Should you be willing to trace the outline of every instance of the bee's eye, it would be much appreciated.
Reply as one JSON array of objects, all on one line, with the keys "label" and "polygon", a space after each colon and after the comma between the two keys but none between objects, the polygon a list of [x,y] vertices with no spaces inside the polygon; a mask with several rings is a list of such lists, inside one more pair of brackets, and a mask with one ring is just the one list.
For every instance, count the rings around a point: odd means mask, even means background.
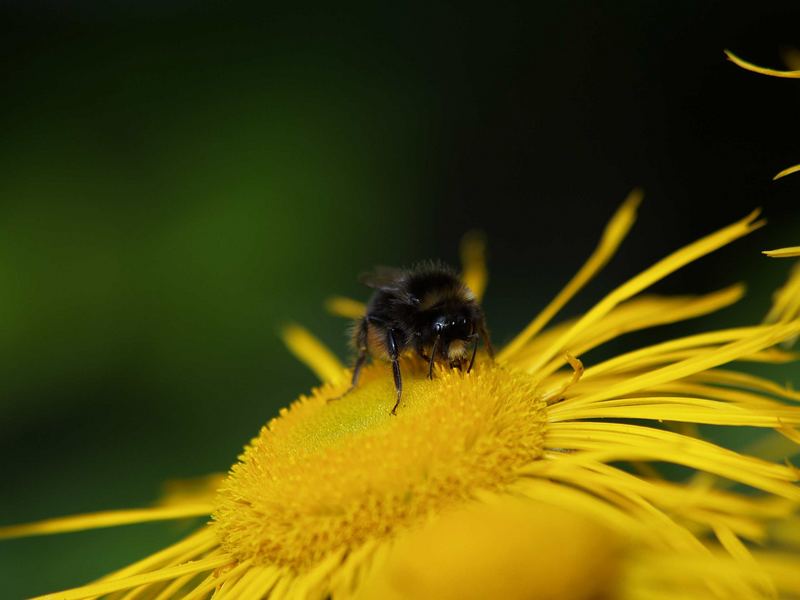
[{"label": "bee's eye", "polygon": [[460,326],[466,326],[468,321],[466,317],[463,316],[459,318],[458,322]]}]

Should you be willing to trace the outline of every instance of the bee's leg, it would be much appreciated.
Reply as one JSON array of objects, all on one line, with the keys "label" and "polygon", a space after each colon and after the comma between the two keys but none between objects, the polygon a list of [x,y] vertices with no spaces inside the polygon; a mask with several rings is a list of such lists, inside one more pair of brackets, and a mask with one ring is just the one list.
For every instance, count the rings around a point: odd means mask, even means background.
[{"label": "bee's leg", "polygon": [[478,324],[478,332],[480,335],[486,348],[488,354],[491,359],[494,359],[494,350],[490,338],[489,333],[486,327],[485,321],[482,318]]},{"label": "bee's leg", "polygon": [[440,338],[438,335],[434,340],[429,360],[429,372],[428,376],[429,380],[433,380],[433,369],[436,352],[438,344],[439,344]]},{"label": "bee's leg", "polygon": [[366,317],[361,319],[356,336],[356,344],[358,351],[358,355],[354,364],[351,385],[351,390],[357,386],[360,375],[360,373],[367,356],[367,347],[368,321]]},{"label": "bee's leg", "polygon": [[467,369],[467,373],[469,373],[473,367],[476,356],[479,338],[479,334],[472,334],[471,336],[473,343],[472,353],[469,365]]},{"label": "bee's leg", "polygon": [[391,411],[391,415],[396,415],[396,410],[400,402],[402,394],[402,379],[398,360],[399,356],[399,350],[394,329],[388,329],[386,344],[388,355],[392,362],[393,377],[397,396],[396,397],[396,401]]},{"label": "bee's leg", "polygon": [[368,318],[364,317],[359,322],[355,334],[355,343],[358,353],[357,357],[354,363],[351,382],[351,386],[342,394],[327,400],[329,402],[340,399],[354,390],[357,386],[361,371],[367,357],[368,351],[367,345],[368,323]]}]

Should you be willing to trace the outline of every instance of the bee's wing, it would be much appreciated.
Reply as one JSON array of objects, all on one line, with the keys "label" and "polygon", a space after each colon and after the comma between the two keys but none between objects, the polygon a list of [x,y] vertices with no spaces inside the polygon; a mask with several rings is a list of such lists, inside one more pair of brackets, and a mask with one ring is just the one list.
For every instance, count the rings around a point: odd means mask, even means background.
[{"label": "bee's wing", "polygon": [[405,271],[398,268],[382,266],[378,266],[371,272],[364,273],[359,277],[359,281],[370,288],[382,290],[396,290],[401,287],[405,276]]}]

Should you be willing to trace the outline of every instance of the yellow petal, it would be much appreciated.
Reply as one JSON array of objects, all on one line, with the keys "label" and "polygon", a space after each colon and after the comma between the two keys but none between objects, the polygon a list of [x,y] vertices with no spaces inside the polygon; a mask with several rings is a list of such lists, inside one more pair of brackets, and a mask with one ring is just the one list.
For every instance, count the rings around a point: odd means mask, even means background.
[{"label": "yellow petal", "polygon": [[[740,67],[753,72],[775,77],[786,78],[800,78],[800,70],[779,70],[761,67],[745,61],[726,50],[725,53],[728,59]],[[800,164],[785,169],[776,174],[772,180],[776,180],[796,172],[800,171]],[[792,63],[796,62],[796,50],[795,53],[790,54],[788,62]]]},{"label": "yellow petal", "polygon": [[155,582],[170,580],[183,575],[209,571],[227,564],[231,562],[231,558],[227,556],[219,556],[195,561],[182,565],[163,569],[122,579],[92,584],[64,591],[37,597],[36,600],[80,600],[131,588]]},{"label": "yellow petal", "polygon": [[604,317],[618,305],[675,271],[705,255],[710,253],[735,240],[748,234],[764,224],[755,220],[760,211],[755,211],[743,219],[680,249],[669,255],[616,289],[609,294],[582,317],[567,331],[562,335],[530,365],[526,366],[528,371],[535,373],[555,356],[563,348],[567,348],[581,333]]},{"label": "yellow petal", "polygon": [[796,425],[800,424],[800,411],[788,409],[783,411],[777,408],[770,410],[763,408],[759,410],[700,398],[669,396],[671,397],[637,397],[633,399],[606,402],[576,409],[567,413],[559,413],[551,421],[581,419],[631,419],[665,421],[681,421],[689,423],[755,427],[778,428],[785,424]]},{"label": "yellow petal", "polygon": [[785,325],[778,325],[744,338],[725,345],[713,352],[709,352],[651,371],[632,377],[594,393],[586,394],[575,400],[573,404],[587,404],[600,399],[624,395],[675,380],[725,364],[740,357],[773,345],[800,332],[800,322],[792,322]]},{"label": "yellow petal", "polygon": [[[769,328],[764,326],[728,329],[709,332],[678,338],[619,355],[588,368],[584,373],[583,380],[585,382],[598,375],[632,370],[638,368],[640,364],[644,366],[651,364],[646,360],[653,357],[669,356],[677,351],[694,350],[688,353],[688,357],[703,355],[708,355],[713,346],[746,338],[768,332]],[[680,352],[676,355],[681,356]]]},{"label": "yellow petal", "polygon": [[325,307],[327,311],[334,315],[350,319],[358,319],[364,316],[366,312],[366,308],[365,304],[356,300],[350,298],[339,296],[335,296],[326,300]]},{"label": "yellow petal", "polygon": [[692,376],[689,380],[707,382],[761,392],[782,398],[795,401],[800,401],[800,393],[758,376],[721,369],[713,369]]},{"label": "yellow petal", "polygon": [[320,341],[304,328],[296,325],[290,325],[283,328],[282,335],[285,344],[295,357],[311,369],[322,382],[338,383],[344,378],[344,367],[335,355]]},{"label": "yellow petal", "polygon": [[778,70],[757,66],[738,57],[726,49],[725,54],[729,60],[738,66],[749,71],[766,75],[784,78],[800,78],[800,70]]},{"label": "yellow petal", "polygon": [[794,165],[783,170],[776,174],[773,178],[773,180],[776,180],[786,176],[800,171],[800,164]]},{"label": "yellow petal", "polygon": [[800,261],[792,267],[787,282],[773,294],[773,304],[769,312],[765,318],[766,323],[786,322],[800,316]]},{"label": "yellow petal", "polygon": [[159,501],[160,505],[164,506],[168,505],[173,506],[185,504],[196,504],[200,502],[213,502],[217,490],[224,479],[225,475],[220,473],[215,473],[204,476],[167,481],[163,486],[163,494]]},{"label": "yellow petal", "polygon": [[[262,600],[266,590],[270,590],[283,575],[282,570],[270,565],[251,565],[245,569],[237,580],[232,577],[226,577],[226,582],[214,593],[213,598],[220,600],[226,599],[247,600]],[[194,589],[192,597],[201,598],[208,597]],[[303,594],[297,594],[298,598],[303,598]],[[213,581],[206,584],[209,588]],[[183,600],[191,600],[190,596]]]},{"label": "yellow petal", "polygon": [[485,238],[481,232],[473,231],[466,234],[462,239],[460,249],[462,268],[462,272],[461,279],[473,293],[478,302],[483,298],[488,279],[488,273],[485,256]]},{"label": "yellow petal", "polygon": [[630,460],[664,461],[715,474],[771,493],[796,502],[800,501],[800,490],[795,483],[798,477],[794,469],[741,455],[705,441],[649,427],[611,422],[566,422],[549,424],[547,438],[548,447],[584,451],[613,450],[629,453]]},{"label": "yellow petal", "polygon": [[[214,572],[203,580],[200,584],[195,587],[188,593],[183,596],[181,600],[192,600],[205,599],[212,590],[222,595],[246,573],[253,567],[252,561],[242,561],[237,564],[227,564],[223,566],[224,572]],[[168,595],[162,592],[163,596],[159,595],[158,600],[170,600],[176,596]],[[176,588],[177,592],[181,588]]]},{"label": "yellow petal", "polygon": [[[627,600],[671,600],[675,598],[707,599],[764,600],[777,598],[796,598],[800,580],[797,570],[796,556],[786,553],[776,556],[759,551],[757,565],[737,559],[717,551],[701,558],[674,553],[663,553],[643,554],[633,557],[622,587],[626,592],[624,596]],[[770,583],[765,586],[765,573],[769,576]]]},{"label": "yellow petal", "polygon": [[[573,340],[569,348],[569,352],[579,356],[609,341],[627,333],[656,326],[687,320],[717,311],[738,301],[743,296],[745,288],[739,284],[703,296],[647,297],[635,298],[615,308],[604,318],[584,331]],[[552,362],[538,372],[545,376],[564,365],[564,353],[568,350],[564,348]],[[520,364],[524,368],[527,363],[536,363],[534,355]]]},{"label": "yellow petal", "polygon": [[121,510],[107,511],[67,517],[48,519],[32,523],[9,526],[0,528],[0,539],[18,537],[61,533],[155,521],[179,519],[209,515],[213,509],[210,504],[183,504],[175,506],[169,506],[144,509]]},{"label": "yellow petal", "polygon": [[606,226],[599,244],[586,262],[564,288],[538,316],[498,354],[498,360],[502,361],[510,358],[516,353],[548,323],[568,301],[606,265],[628,233],[636,218],[636,211],[642,199],[642,191],[634,188]]},{"label": "yellow petal", "polygon": [[170,566],[175,566],[203,556],[218,544],[214,531],[209,527],[204,527],[180,541],[143,559],[102,577],[99,581],[107,581],[126,578],[151,571],[155,569]]},{"label": "yellow petal", "polygon": [[[800,246],[795,247],[789,247],[771,250],[766,250],[762,253],[770,257],[782,258],[787,257],[800,257]],[[800,170],[800,166],[799,164],[797,170]]]}]

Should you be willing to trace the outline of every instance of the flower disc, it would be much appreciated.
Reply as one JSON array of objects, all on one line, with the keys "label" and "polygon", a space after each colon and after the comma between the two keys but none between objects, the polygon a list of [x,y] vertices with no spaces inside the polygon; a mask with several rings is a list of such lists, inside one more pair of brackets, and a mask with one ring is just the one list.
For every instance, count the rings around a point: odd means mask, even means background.
[{"label": "flower disc", "polygon": [[528,378],[487,361],[479,361],[469,375],[456,370],[438,369],[433,380],[427,380],[427,365],[410,358],[402,361],[404,394],[396,416],[389,415],[396,396],[391,379],[386,376],[387,365],[381,363],[365,368],[358,388],[341,397],[347,386],[333,384],[314,390],[310,397],[302,397],[268,424],[250,444],[228,476],[218,498],[214,516],[223,548],[240,559],[301,569],[335,552],[352,550],[371,539],[382,538],[468,498],[480,490],[499,490],[515,479],[517,469],[542,456],[546,420],[544,400],[538,399]]}]

